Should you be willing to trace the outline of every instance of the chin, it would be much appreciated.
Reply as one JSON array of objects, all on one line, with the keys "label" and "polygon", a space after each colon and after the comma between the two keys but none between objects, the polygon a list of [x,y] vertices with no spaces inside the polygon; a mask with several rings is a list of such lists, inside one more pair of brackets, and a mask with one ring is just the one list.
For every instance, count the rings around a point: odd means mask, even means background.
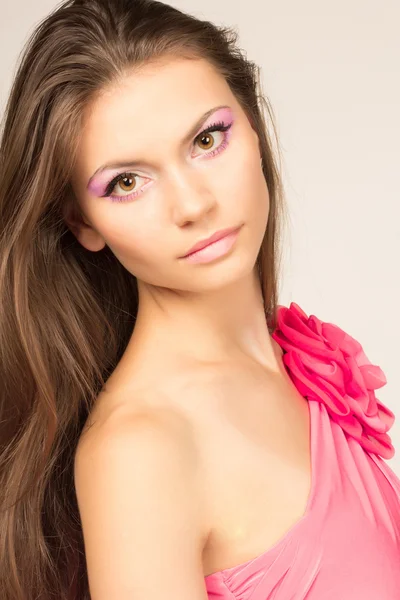
[{"label": "chin", "polygon": [[190,265],[192,272],[189,274],[186,286],[181,280],[179,287],[188,291],[200,293],[215,291],[231,286],[252,275],[256,263],[257,253],[253,256],[253,253],[241,251],[238,251],[215,261],[209,263]]}]

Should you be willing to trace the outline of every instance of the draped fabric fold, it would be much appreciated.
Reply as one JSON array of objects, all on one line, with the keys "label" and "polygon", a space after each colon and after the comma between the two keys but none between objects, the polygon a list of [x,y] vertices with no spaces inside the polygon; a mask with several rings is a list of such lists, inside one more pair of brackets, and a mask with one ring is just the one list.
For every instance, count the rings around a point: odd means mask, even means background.
[{"label": "draped fabric fold", "polygon": [[277,327],[272,336],[284,350],[282,360],[295,386],[308,401],[310,420],[312,479],[311,490],[305,513],[274,545],[263,553],[241,564],[208,575],[205,580],[209,600],[364,600],[400,600],[400,480],[384,460],[393,456],[394,450],[388,432],[394,421],[394,414],[375,396],[375,391],[387,383],[381,367],[371,364],[359,342],[335,324],[323,322],[313,315],[309,317],[297,304],[291,303],[289,308],[278,306]]}]

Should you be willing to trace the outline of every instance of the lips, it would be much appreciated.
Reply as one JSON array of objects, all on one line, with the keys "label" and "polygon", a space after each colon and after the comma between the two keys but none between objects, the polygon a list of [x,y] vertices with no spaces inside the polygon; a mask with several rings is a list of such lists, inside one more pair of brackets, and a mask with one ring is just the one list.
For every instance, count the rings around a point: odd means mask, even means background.
[{"label": "lips", "polygon": [[220,230],[215,233],[209,237],[198,242],[184,255],[180,258],[183,258],[195,252],[204,248],[214,242],[236,231],[239,227],[233,227],[226,229]]}]

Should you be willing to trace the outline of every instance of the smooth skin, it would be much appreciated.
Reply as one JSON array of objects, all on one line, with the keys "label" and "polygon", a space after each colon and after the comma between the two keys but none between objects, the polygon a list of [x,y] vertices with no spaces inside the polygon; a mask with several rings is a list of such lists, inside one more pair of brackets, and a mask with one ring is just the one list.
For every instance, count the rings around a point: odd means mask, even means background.
[{"label": "smooth skin", "polygon": [[[82,522],[92,600],[206,600],[205,575],[243,562],[265,551],[304,513],[310,486],[309,418],[307,404],[292,385],[281,362],[281,349],[269,335],[255,265],[268,220],[270,198],[260,163],[260,149],[257,135],[224,79],[206,62],[169,57],[127,75],[96,98],[86,110],[73,185],[82,215],[66,211],[66,221],[82,245],[95,252],[107,244],[124,266],[138,278],[139,309],[134,331],[122,358],[100,394],[79,442],[75,463],[76,490]],[[120,203],[101,196],[103,181],[95,178],[88,189],[88,180],[101,165],[129,160],[142,160],[142,164],[118,170],[140,175],[130,189],[147,188],[133,200]],[[192,245],[216,231],[242,224],[235,246],[226,256],[206,264],[190,264],[180,258]],[[223,133],[213,132],[211,140],[184,139],[203,113],[218,106],[228,106],[207,119],[198,132],[214,123],[216,115],[232,116],[233,124],[227,148],[209,159],[206,155],[222,143]],[[129,179],[112,191],[114,195],[128,194]]]},{"label": "smooth skin", "polygon": [[197,455],[186,428],[179,418],[165,418],[143,413],[102,429],[101,434],[80,450],[76,462],[76,486],[83,527],[91,596],[92,600],[190,599],[206,600],[202,566],[202,550],[204,543],[204,494]]}]

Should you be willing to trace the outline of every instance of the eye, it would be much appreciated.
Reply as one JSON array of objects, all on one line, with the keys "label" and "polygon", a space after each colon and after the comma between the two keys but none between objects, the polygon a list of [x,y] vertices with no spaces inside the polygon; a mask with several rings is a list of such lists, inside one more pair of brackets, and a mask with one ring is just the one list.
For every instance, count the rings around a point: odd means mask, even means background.
[{"label": "eye", "polygon": [[[137,178],[142,179],[147,179],[135,173],[121,173],[114,178],[108,185],[103,197],[110,197],[112,201],[121,202],[126,201],[137,196],[145,190],[143,186],[138,188],[136,180]],[[113,195],[112,192],[119,187],[123,194],[128,194],[126,195]]]},{"label": "eye", "polygon": [[213,145],[215,141],[216,136],[210,133],[202,133],[200,137],[196,138],[199,143],[204,144],[204,149],[206,150],[210,150]]},{"label": "eye", "polygon": [[[225,125],[221,122],[210,126],[201,132],[195,139],[195,143],[200,143],[206,151],[206,156],[209,157],[213,156],[223,150],[227,146],[228,142],[228,137],[227,132],[232,127],[232,123]],[[218,136],[213,135],[213,131],[221,135],[221,143],[217,145],[216,149],[210,152],[209,151],[215,144],[215,136],[218,140]]]},{"label": "eye", "polygon": [[141,177],[133,173],[122,173],[117,180],[116,185],[118,185],[123,192],[132,193],[135,189],[137,187],[136,178]]}]

